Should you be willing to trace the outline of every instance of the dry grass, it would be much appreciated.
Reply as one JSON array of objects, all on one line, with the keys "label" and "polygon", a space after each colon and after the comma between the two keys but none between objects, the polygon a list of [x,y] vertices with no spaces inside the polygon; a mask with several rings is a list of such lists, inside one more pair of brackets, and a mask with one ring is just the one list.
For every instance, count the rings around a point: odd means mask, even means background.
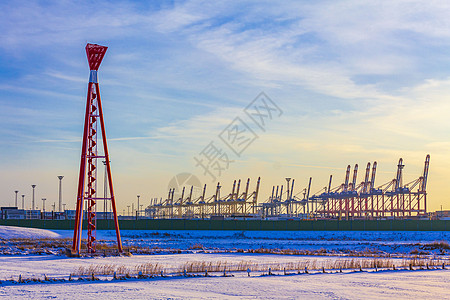
[{"label": "dry grass", "polygon": [[[65,249],[71,248],[72,244],[72,238],[44,238],[40,239],[28,238],[15,238],[17,239],[0,240],[0,254],[20,254],[24,252],[28,254],[65,254]],[[116,249],[117,247],[114,242],[98,240],[96,247],[100,254],[105,251],[110,252]],[[81,247],[82,249],[86,249],[86,240],[83,240]]]},{"label": "dry grass", "polygon": [[153,275],[160,274],[163,269],[159,264],[146,263],[132,266],[109,264],[98,265],[82,266],[77,267],[71,275],[78,276],[89,275],[93,274],[98,275],[112,275],[115,273],[118,275],[122,275],[137,274],[141,273],[147,275]]},{"label": "dry grass", "polygon": [[146,263],[147,264],[142,264],[135,266],[135,272],[136,270],[139,275],[140,271],[142,274],[150,275],[153,275],[160,274],[160,272],[165,270],[157,263],[156,264]]},{"label": "dry grass", "polygon": [[92,275],[111,275],[115,273],[118,275],[124,275],[137,274],[148,275],[169,274],[184,274],[184,272],[193,274],[206,272],[210,273],[215,272],[235,272],[246,271],[249,269],[253,272],[266,272],[269,268],[273,271],[296,271],[300,273],[306,269],[311,270],[347,270],[352,269],[356,270],[365,269],[383,269],[421,267],[438,267],[443,265],[444,261],[437,259],[426,259],[418,257],[414,257],[410,259],[396,260],[381,258],[362,259],[358,258],[344,259],[332,259],[324,261],[310,260],[298,262],[278,263],[261,263],[249,261],[241,261],[237,263],[233,263],[226,261],[217,261],[213,262],[199,261],[188,262],[178,267],[172,268],[167,268],[162,265],[149,263],[132,266],[118,265],[109,264],[101,265],[80,266],[71,274],[75,276]]},{"label": "dry grass", "polygon": [[205,247],[201,244],[197,243],[193,245],[188,248],[190,250],[197,250],[202,249]]},{"label": "dry grass", "polygon": [[433,241],[435,242],[424,244],[422,247],[422,249],[427,250],[433,250],[437,249],[444,250],[450,250],[450,245],[445,241]]},{"label": "dry grass", "polygon": [[324,248],[313,250],[284,249],[276,249],[261,248],[257,249],[237,249],[236,252],[241,253],[248,253],[269,254],[290,255],[313,256],[330,256],[338,254],[344,254],[348,256],[359,257],[389,257],[391,254],[374,249],[366,249],[362,251],[356,251],[350,250],[342,251],[328,250]]},{"label": "dry grass", "polygon": [[[450,244],[446,241],[436,241],[428,243],[418,243],[412,246],[414,247],[409,253],[398,253],[392,254],[381,251],[377,249],[351,250],[337,250],[323,249],[309,250],[268,248],[250,249],[236,249],[220,250],[220,252],[254,253],[269,254],[291,255],[314,256],[333,256],[337,254],[355,257],[387,257],[394,256],[399,257],[411,255],[427,255],[435,253],[444,254],[450,250]],[[72,238],[58,239],[22,239],[0,240],[0,253],[11,254],[18,254],[25,252],[32,254],[56,254],[54,253],[64,254],[66,248],[70,248],[72,244]],[[146,245],[135,245],[131,244],[125,246],[125,251],[134,254],[152,254],[164,252],[165,253],[181,253],[196,250],[202,250],[209,251],[201,244],[197,243],[184,250],[180,249],[163,249],[156,246],[154,247]],[[99,254],[114,252],[117,248],[115,242],[109,241],[98,240],[96,247]],[[83,250],[86,249],[86,242],[84,239],[81,246]],[[151,235],[160,235],[155,233],[151,233]]]},{"label": "dry grass", "polygon": [[411,250],[409,254],[412,255],[428,255],[431,253],[427,251],[424,251],[420,250],[416,248],[412,250]]}]

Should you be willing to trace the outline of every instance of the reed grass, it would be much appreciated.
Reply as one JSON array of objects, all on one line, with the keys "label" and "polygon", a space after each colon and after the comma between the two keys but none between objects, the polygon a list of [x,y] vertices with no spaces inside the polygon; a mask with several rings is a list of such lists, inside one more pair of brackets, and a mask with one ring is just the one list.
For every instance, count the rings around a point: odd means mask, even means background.
[{"label": "reed grass", "polygon": [[118,275],[140,274],[145,275],[158,275],[162,272],[165,274],[203,273],[222,272],[240,272],[250,270],[253,272],[266,272],[269,268],[273,271],[295,271],[300,272],[306,269],[311,270],[347,270],[352,269],[356,270],[365,269],[386,269],[416,267],[440,267],[446,261],[439,259],[426,259],[418,257],[414,257],[409,259],[372,258],[364,259],[357,258],[341,259],[331,259],[323,261],[311,260],[297,262],[275,263],[264,263],[249,261],[232,262],[226,261],[194,261],[185,263],[177,267],[169,267],[159,264],[148,263],[131,266],[110,264],[104,264],[84,266],[77,267],[72,274],[75,276],[79,276],[95,274],[96,275],[111,275],[115,273]]}]

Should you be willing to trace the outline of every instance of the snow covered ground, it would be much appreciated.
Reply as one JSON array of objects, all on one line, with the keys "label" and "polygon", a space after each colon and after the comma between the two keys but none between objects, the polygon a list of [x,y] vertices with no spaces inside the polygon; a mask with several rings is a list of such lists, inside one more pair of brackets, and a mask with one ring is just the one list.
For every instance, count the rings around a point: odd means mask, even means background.
[{"label": "snow covered ground", "polygon": [[[432,249],[426,245],[438,241],[450,242],[450,232],[421,232],[407,231],[403,232],[371,231],[247,231],[182,231],[122,230],[121,234],[124,247],[134,246],[145,248],[176,249],[184,250],[198,248],[219,250],[258,249],[278,249],[309,250],[314,251],[325,250],[329,253],[344,253],[371,251],[369,252],[408,254],[417,250],[424,254],[450,254],[450,249]],[[53,231],[40,229],[5,226],[0,226],[0,240],[6,241],[13,239],[43,239],[47,238],[54,239],[71,239],[73,235],[73,230],[59,230]],[[115,231],[97,231],[97,239],[107,244],[115,244]],[[83,231],[84,239],[87,231]]]},{"label": "snow covered ground", "polygon": [[[0,256],[0,267],[2,271],[0,275],[0,280],[17,279],[21,274],[23,278],[43,278],[45,274],[50,277],[68,278],[70,274],[75,274],[80,267],[98,269],[96,266],[113,266],[117,269],[122,266],[128,267],[130,275],[137,275],[136,267],[146,264],[158,264],[163,269],[165,274],[169,274],[179,270],[183,270],[183,266],[190,263],[207,263],[221,262],[221,264],[230,266],[244,263],[248,263],[253,266],[257,266],[267,271],[270,266],[285,265],[289,264],[294,265],[303,265],[303,263],[308,263],[310,269],[321,270],[322,267],[328,268],[328,266],[332,265],[337,261],[347,261],[354,260],[358,266],[362,260],[371,260],[372,262],[373,258],[365,258],[363,257],[355,258],[328,256],[303,256],[260,254],[216,253],[204,254],[206,253],[191,253],[187,254],[138,255],[128,257],[104,257],[82,258],[70,258],[63,256],[54,256],[50,255],[38,256],[33,255],[21,256]],[[404,263],[405,259],[389,259],[398,267]]]},{"label": "snow covered ground", "polygon": [[[144,231],[122,230],[121,234],[124,246],[134,245],[144,247],[154,247],[178,249],[188,249],[200,245],[207,249],[229,250],[234,249],[257,249],[261,248],[270,249],[325,250],[345,253],[349,251],[360,251],[371,250],[389,253],[404,253],[408,254],[415,249],[423,250],[421,246],[436,241],[450,241],[450,232],[428,232],[410,231],[398,232],[376,231],[244,231],[154,231],[148,230]],[[115,240],[115,231],[97,231],[97,238],[105,240]],[[55,231],[63,237],[72,237],[72,231]],[[424,249],[431,254],[439,252],[439,249],[430,250]]]},{"label": "snow covered ground", "polygon": [[10,226],[0,226],[0,239],[6,239],[29,238],[59,238],[60,236],[59,234],[49,230],[30,228]]},{"label": "snow covered ground", "polygon": [[432,270],[430,271],[360,272],[325,274],[320,273],[282,276],[234,277],[208,277],[169,279],[152,279],[103,282],[82,282],[74,281],[69,283],[25,284],[5,286],[0,288],[0,296],[9,299],[46,299],[50,298],[67,299],[202,299],[450,299],[450,271],[442,270]]},{"label": "snow covered ground", "polygon": [[[430,250],[431,256],[446,262],[448,269],[416,270],[412,271],[403,269],[394,271],[390,268],[366,268],[361,273],[358,268],[346,269],[341,273],[336,269],[322,273],[321,266],[331,266],[338,261],[355,261],[356,265],[373,258],[343,256],[344,251],[375,249],[388,253],[407,253],[435,241],[449,241],[450,233],[446,232],[247,232],[213,231],[122,231],[124,246],[157,247],[164,249],[183,249],[180,254],[135,255],[130,257],[69,258],[61,255],[0,255],[0,297],[11,299],[20,298],[45,299],[49,298],[122,299],[183,299],[187,298],[220,299],[230,298],[249,299],[271,298],[276,299],[308,298],[319,299],[406,299],[415,298],[450,299],[450,280],[449,253]],[[92,269],[96,270],[104,266],[117,270],[121,268],[128,270],[132,277],[136,277],[140,266],[157,264],[168,277],[158,276],[142,279],[113,280],[113,274],[99,275],[100,281],[78,281],[78,275],[71,276],[72,281],[68,281],[69,275]],[[50,238],[50,242],[72,237],[72,231],[58,231],[0,226],[0,238],[2,243],[12,243],[19,238],[34,239]],[[184,277],[178,272],[191,263],[220,263],[227,266],[243,264],[258,266],[260,270],[252,270],[250,278],[245,271],[226,272],[230,277],[223,277],[221,272],[208,272],[209,278],[198,272],[196,277]],[[277,255],[270,254],[226,253],[221,250],[240,249],[326,249],[330,251],[339,251],[338,255],[324,256]],[[66,282],[16,283],[19,278],[64,278]],[[115,231],[97,231],[97,237],[105,243],[114,244]],[[309,265],[309,273],[298,274],[298,270],[289,271],[284,276],[283,265]],[[389,262],[398,266],[406,264],[404,258],[387,258]],[[273,268],[273,276],[267,276],[269,266]],[[219,250],[207,254],[203,249]]]}]

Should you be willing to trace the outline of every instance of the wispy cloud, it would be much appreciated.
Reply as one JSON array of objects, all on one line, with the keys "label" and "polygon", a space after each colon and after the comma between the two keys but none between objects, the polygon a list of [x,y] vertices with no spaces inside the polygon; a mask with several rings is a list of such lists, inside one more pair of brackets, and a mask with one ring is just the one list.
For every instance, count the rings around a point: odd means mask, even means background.
[{"label": "wispy cloud", "polygon": [[44,73],[44,74],[57,79],[65,80],[70,82],[85,83],[86,83],[86,78],[72,76],[62,73],[60,71],[50,70],[49,70]]},{"label": "wispy cloud", "polygon": [[[268,166],[277,162],[291,171],[307,169],[315,176],[321,176],[338,166],[371,160],[391,162],[405,155],[419,169],[425,152],[431,151],[440,166],[446,166],[447,144],[450,123],[446,114],[450,109],[446,96],[450,93],[450,64],[444,54],[450,43],[450,4],[439,1],[399,1],[382,4],[362,1],[318,2],[290,1],[276,2],[232,1],[221,3],[202,1],[180,1],[163,3],[122,1],[67,2],[18,1],[0,3],[0,29],[2,33],[0,79],[0,135],[6,159],[15,155],[16,144],[25,153],[54,153],[64,159],[62,148],[80,143],[88,70],[83,46],[88,41],[111,46],[99,72],[109,139],[122,179],[132,185],[134,174],[152,177],[142,167],[158,166],[163,174],[193,169],[191,155],[200,151],[225,128],[260,91],[266,91],[286,113],[249,148],[230,172],[269,172],[271,180],[287,169],[273,170]],[[164,193],[159,177],[153,194]],[[434,189],[440,193],[445,189],[443,185]],[[439,174],[444,174],[445,168],[437,167]],[[126,197],[129,192],[124,188],[121,193]],[[310,174],[294,173],[307,178]]]}]

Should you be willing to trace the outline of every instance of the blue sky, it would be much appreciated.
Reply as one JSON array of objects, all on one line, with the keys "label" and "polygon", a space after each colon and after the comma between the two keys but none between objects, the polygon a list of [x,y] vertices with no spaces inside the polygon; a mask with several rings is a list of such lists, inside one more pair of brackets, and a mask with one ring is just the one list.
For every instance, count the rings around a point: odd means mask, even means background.
[{"label": "blue sky", "polygon": [[12,205],[16,188],[30,200],[31,184],[37,184],[36,198],[46,197],[51,203],[57,200],[57,175],[64,175],[64,200],[68,208],[74,207],[86,93],[89,71],[84,50],[85,43],[96,43],[110,47],[99,70],[99,77],[119,210],[126,208],[140,193],[143,203],[153,197],[165,197],[169,180],[178,173],[191,172],[210,185],[209,194],[213,193],[212,181],[195,166],[194,158],[212,141],[225,148],[218,138],[219,133],[237,116],[245,118],[243,110],[262,90],[283,110],[282,116],[271,121],[265,133],[252,126],[259,138],[238,157],[229,156],[236,161],[219,178],[225,191],[229,190],[233,179],[262,176],[264,200],[274,184],[283,184],[285,176],[295,178],[298,192],[306,185],[309,177],[313,176],[313,192],[326,185],[330,174],[334,175],[334,186],[342,182],[347,164],[364,166],[369,161],[378,161],[377,186],[394,178],[398,157],[405,159],[405,182],[420,176],[426,154],[431,154],[429,189],[429,209],[450,208],[448,183],[450,166],[449,162],[450,58],[448,51],[450,44],[450,5],[443,1],[398,1],[394,3],[373,1],[285,1],[278,3],[267,1],[230,1],[219,4],[207,1],[129,1],[3,1],[0,5],[0,176],[1,205]]}]

